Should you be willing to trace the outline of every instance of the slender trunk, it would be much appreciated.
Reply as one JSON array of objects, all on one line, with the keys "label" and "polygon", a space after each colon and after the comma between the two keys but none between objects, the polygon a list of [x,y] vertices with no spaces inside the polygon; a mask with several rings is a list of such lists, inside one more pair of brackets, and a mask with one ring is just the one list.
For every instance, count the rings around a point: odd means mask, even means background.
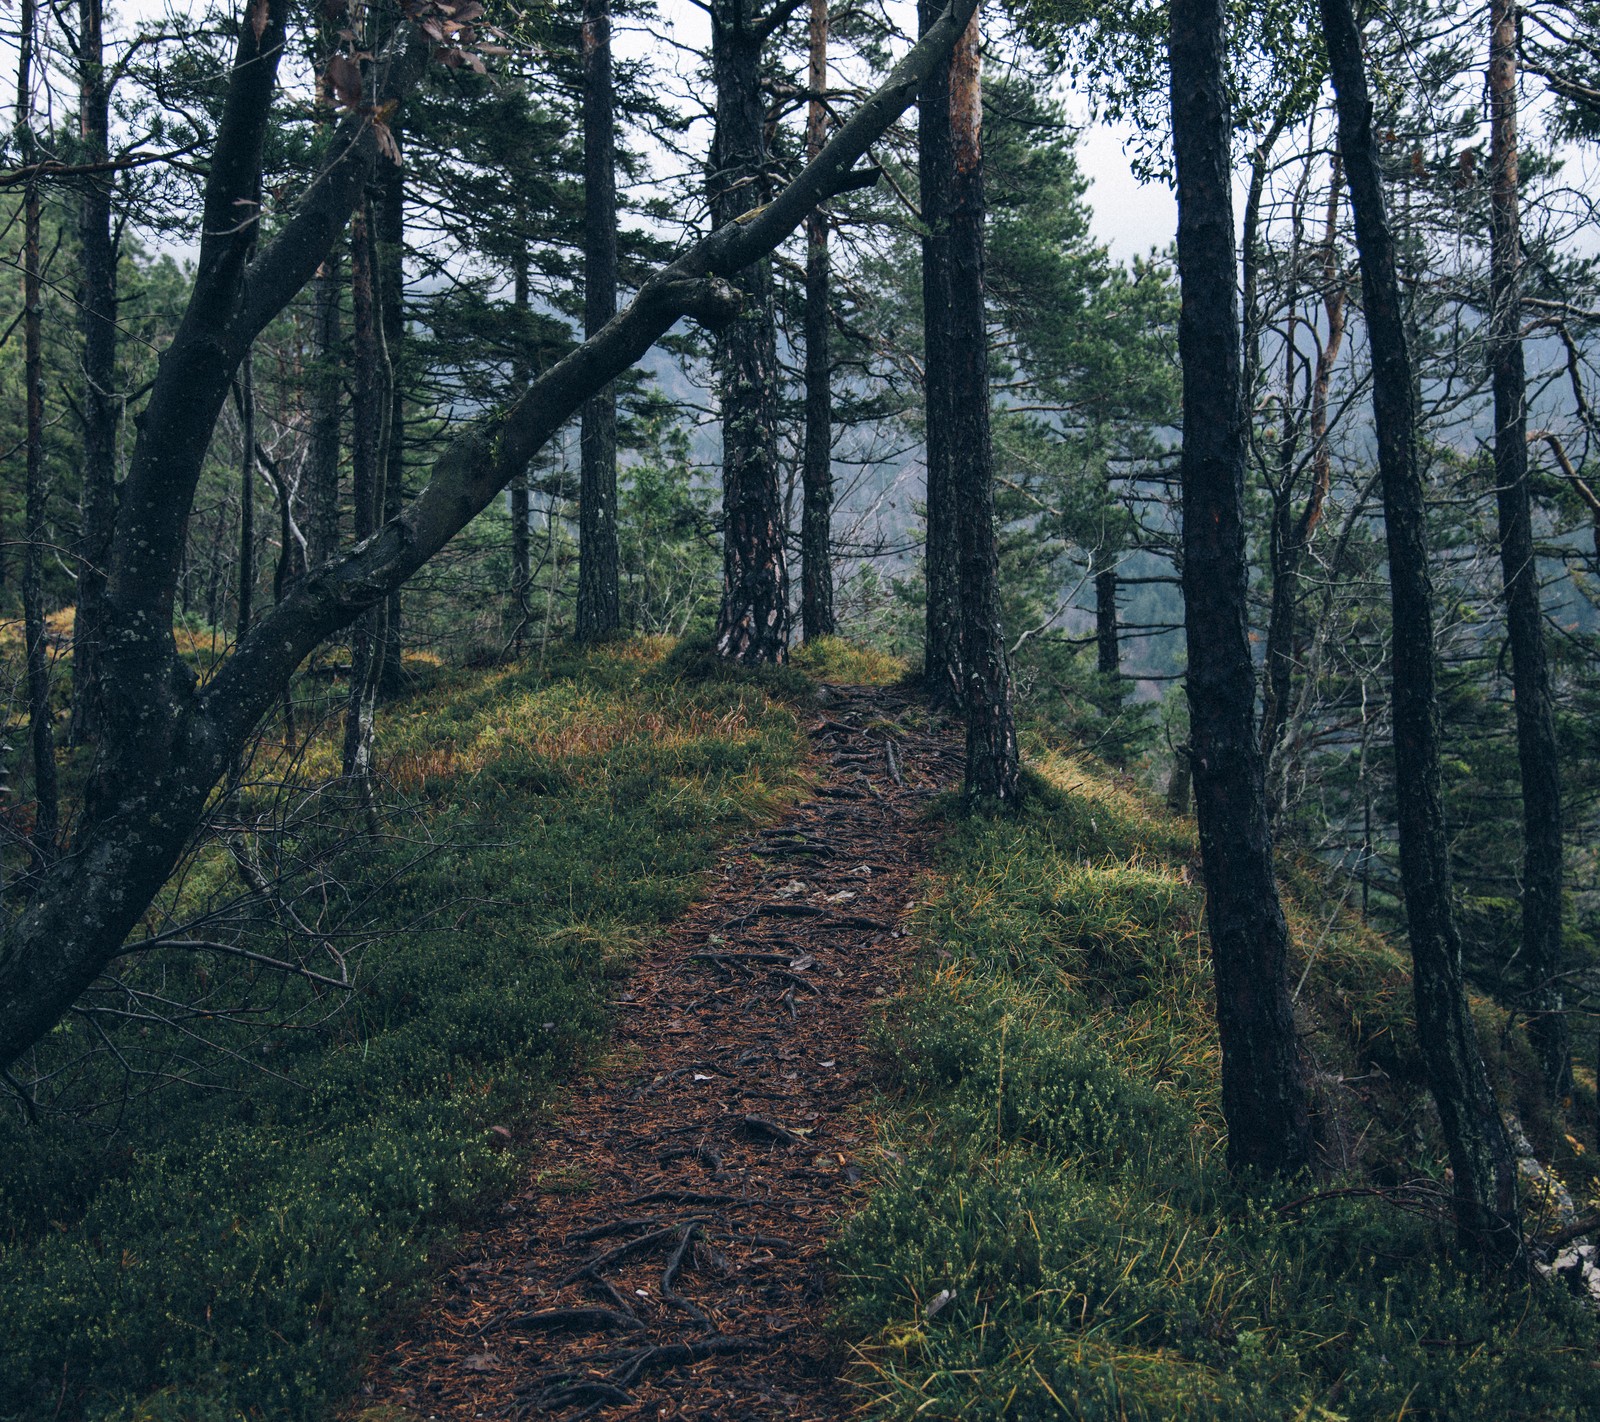
[{"label": "slender trunk", "polygon": [[1241,268],[1243,331],[1243,369],[1241,382],[1246,411],[1253,410],[1256,382],[1260,366],[1261,314],[1258,303],[1260,256],[1260,214],[1266,176],[1272,153],[1287,124],[1285,113],[1278,116],[1253,153],[1241,232]]},{"label": "slender trunk", "polygon": [[[1340,159],[1335,155],[1330,164],[1330,184],[1323,231],[1322,299],[1327,330],[1319,349],[1309,394],[1307,420],[1311,442],[1312,484],[1299,515],[1292,513],[1287,462],[1274,505],[1272,536],[1272,595],[1265,653],[1266,689],[1262,732],[1263,750],[1272,771],[1272,757],[1282,746],[1291,708],[1296,655],[1299,573],[1322,512],[1331,481],[1331,460],[1327,438],[1327,411],[1332,372],[1341,352],[1345,325],[1345,290],[1338,271],[1336,235],[1341,181]],[[1272,812],[1280,809],[1282,775],[1269,774]]]},{"label": "slender trunk", "polygon": [[[612,68],[610,0],[584,0],[582,35],[583,77],[585,335],[593,336],[615,315],[617,295],[617,207],[615,187],[614,89]],[[619,560],[617,522],[617,418],[615,385],[609,384],[584,404],[580,436],[579,548],[576,635],[580,641],[593,642],[614,634],[620,626]]]},{"label": "slender trunk", "polygon": [[1166,790],[1166,806],[1170,813],[1181,816],[1188,814],[1192,780],[1192,763],[1190,746],[1186,742],[1174,748],[1173,763]]},{"label": "slender trunk", "polygon": [[1097,672],[1112,682],[1120,681],[1120,652],[1117,601],[1118,580],[1114,555],[1103,547],[1095,547],[1091,556],[1095,597]]},{"label": "slender trunk", "polygon": [[[44,467],[41,229],[41,208],[37,182],[29,180],[24,191],[22,272],[25,408],[25,544],[22,582],[27,682],[36,803],[32,850],[36,865],[52,861],[59,825],[57,781],[50,702],[50,680],[43,589],[43,564],[47,530],[47,492]],[[32,61],[36,39],[37,12],[34,0],[24,0],[21,7],[17,99],[17,131],[22,161],[32,161],[36,150],[32,132]]]},{"label": "slender trunk", "polygon": [[236,635],[241,642],[250,629],[254,586],[256,577],[255,556],[254,486],[256,466],[255,453],[255,413],[252,354],[247,352],[240,366],[234,392],[241,433],[239,554]]},{"label": "slender trunk", "polygon": [[[117,302],[115,244],[112,227],[112,178],[108,175],[87,177],[80,195],[79,230],[81,277],[79,312],[83,349],[81,532],[77,565],[77,592],[73,636],[73,706],[69,738],[75,745],[94,738],[100,729],[99,653],[105,634],[105,585],[115,507]],[[79,0],[79,123],[85,163],[105,162],[109,155],[109,85],[103,63],[103,0]]]},{"label": "slender trunk", "polygon": [[47,862],[53,857],[59,826],[58,796],[51,703],[51,686],[43,580],[44,553],[48,539],[46,478],[43,461],[44,445],[41,309],[42,283],[40,239],[41,212],[37,184],[28,182],[24,197],[23,301],[24,315],[26,434],[25,489],[26,541],[22,582],[26,647],[27,682],[36,807],[32,846],[36,861]]},{"label": "slender trunk", "polygon": [[[374,253],[369,209],[363,202],[351,219],[352,377],[352,501],[355,540],[359,543],[375,532],[382,456],[381,423],[384,413]],[[381,607],[364,612],[352,629],[349,693],[345,722],[343,773],[364,786],[370,773],[376,684],[376,658],[382,638]]]},{"label": "slender trunk", "polygon": [[313,571],[333,560],[340,547],[340,473],[342,350],[341,290],[343,284],[341,255],[337,244],[320,266],[314,279],[312,303],[310,412],[307,463],[309,514],[307,562]]},{"label": "slender trunk", "polygon": [[1494,452],[1500,545],[1511,659],[1524,824],[1521,955],[1531,1030],[1551,1097],[1558,1098],[1570,1089],[1570,1047],[1559,975],[1562,968],[1561,898],[1563,873],[1562,790],[1533,531],[1527,438],[1526,381],[1522,339],[1517,77],[1517,10],[1511,0],[1490,0],[1491,36],[1488,76],[1491,113],[1491,285],[1490,358],[1495,414]]},{"label": "slender trunk", "polygon": [[[403,508],[405,455],[404,388],[401,377],[405,340],[404,310],[405,170],[400,164],[385,161],[379,171],[379,200],[375,211],[379,310],[387,407],[384,419],[382,521],[398,518]],[[378,667],[378,688],[384,695],[394,695],[404,686],[402,589],[395,587],[388,596],[384,617],[382,651]],[[397,144],[403,139],[397,122],[390,123]]]},{"label": "slender trunk", "polygon": [[1453,1167],[1459,1227],[1465,1239],[1490,1253],[1511,1254],[1520,1247],[1515,1164],[1484,1064],[1463,981],[1460,941],[1453,915],[1441,786],[1433,624],[1422,479],[1417,459],[1416,398],[1395,254],[1380,175],[1360,35],[1351,0],[1321,0],[1323,22],[1338,105],[1339,139],[1354,215],[1365,313],[1374,367],[1374,400],[1390,574],[1392,618],[1392,711],[1401,876],[1408,920],[1419,1038]]},{"label": "slender trunk", "polygon": [[984,202],[981,131],[981,35],[976,14],[953,53],[950,69],[949,104],[952,163],[949,245],[951,366],[951,482],[956,504],[962,622],[963,697],[967,723],[964,793],[969,801],[1012,805],[1020,796],[1020,772],[1008,662],[1002,627],[994,514],[993,454],[990,433],[988,350],[984,271]]},{"label": "slender trunk", "polygon": [[[1095,607],[1097,670],[1100,680],[1097,697],[1102,714],[1112,719],[1120,713],[1125,699],[1125,688],[1120,665],[1120,643],[1117,598],[1119,584],[1116,553],[1111,545],[1109,528],[1103,523],[1100,542],[1091,552]],[[1115,764],[1122,764],[1123,757],[1116,741],[1112,740],[1104,753]],[[1103,492],[1109,506],[1111,494],[1108,486]]]},{"label": "slender trunk", "polygon": [[[770,258],[763,257],[733,278],[745,298],[740,314],[723,328],[718,342],[723,432],[724,525],[724,587],[716,634],[716,647],[723,657],[748,664],[787,661],[789,611],[775,401],[779,377]],[[714,0],[712,20],[717,113],[708,187],[714,226],[719,229],[764,204],[768,195],[765,107],[760,80],[762,40],[749,0]]]},{"label": "slender trunk", "polygon": [[[832,502],[832,421],[830,335],[830,285],[829,218],[825,207],[815,208],[807,223],[807,256],[804,304],[805,380],[805,418],[801,544],[802,583],[801,616],[803,637],[808,640],[835,632],[830,538]],[[807,155],[809,160],[821,152],[829,127],[826,103],[828,27],[827,0],[811,0],[808,85],[810,92],[807,131]]]},{"label": "slender trunk", "polygon": [[1248,642],[1243,496],[1245,445],[1231,183],[1230,125],[1224,76],[1222,0],[1173,0],[1170,24],[1172,118],[1178,182],[1178,256],[1182,298],[1179,332],[1183,387],[1183,564],[1193,785],[1199,826],[1222,1058],[1222,1105],[1228,1128],[1228,1160],[1232,1170],[1287,1176],[1308,1166],[1311,1142],[1304,1080],[1286,979],[1288,932],[1275,884],[1260,751],[1253,724],[1255,679]]},{"label": "slender trunk", "polygon": [[[531,615],[530,591],[532,575],[531,560],[529,471],[525,466],[512,481],[509,493],[511,532],[511,569],[509,618],[512,629],[510,646],[520,656]],[[530,297],[527,251],[520,252],[514,276],[514,302],[520,314],[527,317]],[[533,376],[533,364],[520,338],[512,356],[513,379],[518,388],[526,388]]]},{"label": "slender trunk", "polygon": [[[919,99],[918,156],[922,226],[922,295],[923,299],[926,493],[924,681],[935,701],[950,707],[960,706],[963,692],[960,579],[955,497],[952,481],[950,425],[956,403],[952,391],[950,317],[950,217],[953,164],[950,134],[950,60],[937,64],[924,85]],[[940,13],[938,0],[919,0],[919,17],[924,34]]]},{"label": "slender trunk", "polygon": [[530,532],[529,525],[531,510],[528,472],[524,470],[512,482],[509,493],[511,529],[511,616],[513,627],[511,645],[514,652],[520,656],[531,613],[530,595],[531,581]]},{"label": "slender trunk", "polygon": [[[279,536],[279,553],[273,574],[273,605],[278,607],[304,579],[306,574],[303,536],[295,521],[293,509],[293,488],[285,478],[279,464],[267,455],[258,443],[255,448],[257,462],[266,473],[272,485],[278,510]],[[296,720],[292,685],[285,683],[280,708],[284,746],[292,750],[296,741]]]}]

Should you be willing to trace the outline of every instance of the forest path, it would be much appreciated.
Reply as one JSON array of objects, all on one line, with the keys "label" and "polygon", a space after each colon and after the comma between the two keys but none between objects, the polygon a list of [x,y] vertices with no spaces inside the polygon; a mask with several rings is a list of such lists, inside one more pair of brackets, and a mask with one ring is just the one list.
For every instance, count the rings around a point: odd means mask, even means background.
[{"label": "forest path", "polygon": [[825,1241],[839,1217],[859,1200],[856,1154],[871,1138],[859,1109],[869,1090],[866,1035],[873,1008],[894,990],[911,946],[903,925],[935,837],[927,797],[957,782],[963,758],[957,729],[896,688],[823,687],[808,728],[823,781],[813,796],[727,856],[710,893],[648,950],[619,988],[612,1050],[559,1107],[501,1221],[465,1240],[427,1307],[372,1365],[356,1413],[369,1418],[748,1419],[830,1422],[851,1412],[823,1337]]}]

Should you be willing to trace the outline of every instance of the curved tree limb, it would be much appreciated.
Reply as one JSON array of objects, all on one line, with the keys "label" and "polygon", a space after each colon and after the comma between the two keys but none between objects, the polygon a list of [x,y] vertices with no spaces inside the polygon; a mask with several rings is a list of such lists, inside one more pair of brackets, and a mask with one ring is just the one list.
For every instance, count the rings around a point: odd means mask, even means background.
[{"label": "curved tree limb", "polygon": [[[467,430],[440,457],[422,494],[372,537],[321,569],[256,625],[203,688],[177,655],[171,628],[176,577],[199,470],[235,367],[254,333],[299,291],[333,243],[377,158],[375,134],[348,119],[332,159],[282,232],[249,262],[256,213],[240,213],[253,196],[284,37],[287,0],[266,0],[262,28],[243,23],[207,186],[205,228],[194,291],[143,415],[118,517],[108,594],[107,729],[86,796],[76,843],[37,883],[34,900],[0,938],[0,1071],[45,1036],[120,950],[188,845],[225,770],[309,651],[401,584],[481,511],[590,395],[635,363],[684,314],[720,320],[735,300],[726,279],[777,247],[815,207],[857,181],[851,169],[910,103],[929,72],[952,48],[976,8],[976,0],[955,0],[873,94],[840,126],[818,156],[771,202],[696,243],[646,281],[631,304],[499,411]],[[395,63],[391,89],[407,83],[414,50]]]}]

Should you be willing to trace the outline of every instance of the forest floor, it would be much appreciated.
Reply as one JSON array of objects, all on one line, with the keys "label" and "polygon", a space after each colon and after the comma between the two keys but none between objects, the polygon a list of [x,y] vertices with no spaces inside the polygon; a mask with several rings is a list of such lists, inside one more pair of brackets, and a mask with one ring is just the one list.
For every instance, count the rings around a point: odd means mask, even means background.
[{"label": "forest floor", "polygon": [[937,830],[927,802],[960,777],[958,731],[894,688],[826,686],[808,730],[824,779],[813,795],[726,858],[709,894],[643,955],[616,995],[612,1047],[548,1114],[520,1188],[493,1223],[462,1241],[431,1296],[373,1362],[354,1410],[361,1419],[559,1417],[833,1420],[853,1410],[824,1333],[824,1247],[844,1214],[860,1206],[866,1155],[873,1150],[867,1032],[875,1011],[896,988],[912,948],[906,929]]}]

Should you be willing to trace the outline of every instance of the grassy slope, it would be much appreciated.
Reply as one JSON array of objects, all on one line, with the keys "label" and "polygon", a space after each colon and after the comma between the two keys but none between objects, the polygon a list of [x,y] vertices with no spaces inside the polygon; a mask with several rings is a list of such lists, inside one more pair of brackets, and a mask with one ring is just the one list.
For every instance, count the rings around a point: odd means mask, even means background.
[{"label": "grassy slope", "polygon": [[[115,1138],[96,1125],[66,1122],[32,1133],[6,1115],[0,1140],[0,1417],[305,1418],[320,1416],[348,1381],[373,1324],[421,1274],[429,1249],[516,1172],[515,1153],[495,1148],[491,1125],[521,1126],[601,1034],[605,977],[690,899],[718,844],[795,793],[804,742],[792,713],[757,684],[678,678],[660,643],[629,643],[587,655],[554,653],[545,668],[444,674],[382,715],[378,741],[392,790],[410,795],[438,848],[417,865],[415,845],[332,847],[349,882],[384,885],[382,915],[395,926],[412,925],[443,904],[452,910],[368,950],[354,1003],[326,1027],[278,1041],[272,1063],[301,1085],[213,1062],[207,1070],[224,1092],[165,1091],[141,1103]],[[182,891],[198,901],[230,871],[216,853],[197,864]],[[174,958],[168,985],[181,996],[205,965]],[[85,1027],[71,1022],[47,1050],[66,1059]],[[335,765],[332,744],[312,748],[311,769]]]},{"label": "grassy slope", "polygon": [[[1459,1259],[1425,1193],[1338,1195],[1297,1203],[1289,1195],[1442,1175],[1405,1022],[1410,994],[1400,954],[1326,903],[1314,879],[1302,879],[1290,908],[1302,965],[1314,957],[1301,998],[1325,1135],[1345,1164],[1340,1178],[1246,1202],[1225,1179],[1210,996],[1190,831],[1117,779],[1059,754],[1038,760],[1038,794],[1020,822],[965,822],[954,827],[918,928],[925,950],[911,991],[890,1009],[879,1031],[886,1084],[884,1178],[835,1249],[841,1289],[837,1323],[874,1416],[885,1418],[1434,1419],[1581,1418],[1600,1415],[1595,1321],[1556,1286],[1479,1278]],[[1516,1036],[1495,1054],[1509,1105],[1519,1104]]]},{"label": "grassy slope", "polygon": [[[379,741],[392,786],[414,797],[440,849],[383,895],[396,926],[444,902],[460,906],[450,926],[407,932],[369,954],[353,1009],[274,1059],[303,1089],[257,1075],[215,1078],[249,1097],[169,1091],[151,1098],[112,1141],[83,1124],[37,1134],[0,1123],[0,1418],[140,1416],[147,1419],[316,1418],[345,1384],[375,1321],[422,1276],[428,1251],[515,1173],[515,1155],[493,1147],[490,1125],[521,1129],[603,1031],[604,978],[688,899],[718,842],[792,793],[803,747],[793,716],[769,692],[799,685],[718,682],[701,654],[636,643],[531,669],[446,675],[388,711]],[[1439,1223],[1370,1197],[1242,1202],[1223,1178],[1209,995],[1189,830],[1090,765],[1042,753],[1037,795],[1022,821],[956,823],[919,928],[927,949],[911,990],[882,1023],[888,1168],[872,1201],[839,1241],[839,1328],[875,1414],[884,1417],[1551,1418],[1600,1414],[1592,1322],[1556,1293],[1489,1284],[1458,1267]],[[1313,958],[1303,997],[1324,1125],[1352,1180],[1393,1184],[1439,1170],[1410,1041],[1404,957],[1344,918],[1307,876],[1289,907],[1299,943]],[[1508,1097],[1543,1147],[1560,1144],[1559,1127],[1538,1117],[1520,1040],[1487,1033]],[[802,669],[837,680],[890,680],[896,667],[838,645],[803,652]],[[351,849],[350,878],[382,884],[415,850]],[[230,875],[215,857],[198,864],[184,892],[199,899]],[[320,745],[310,768],[328,770],[334,750]]]}]

